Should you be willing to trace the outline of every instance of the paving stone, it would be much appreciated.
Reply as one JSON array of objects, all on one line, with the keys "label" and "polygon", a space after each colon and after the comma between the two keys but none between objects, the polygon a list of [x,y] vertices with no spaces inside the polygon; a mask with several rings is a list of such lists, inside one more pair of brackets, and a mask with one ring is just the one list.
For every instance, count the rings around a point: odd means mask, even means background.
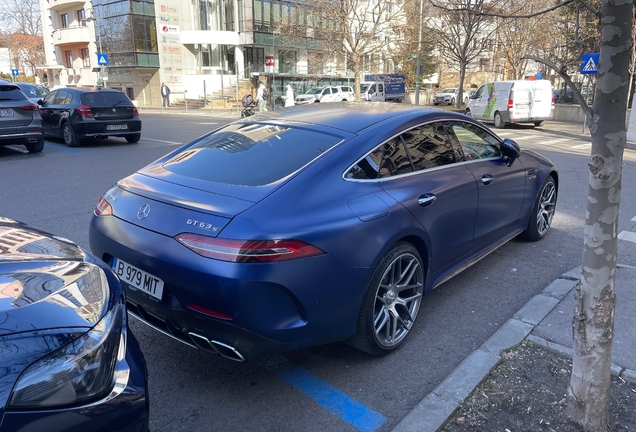
[{"label": "paving stone", "polygon": [[514,318],[530,324],[536,325],[544,319],[559,302],[559,299],[541,294],[538,294],[528,301],[514,316]]}]

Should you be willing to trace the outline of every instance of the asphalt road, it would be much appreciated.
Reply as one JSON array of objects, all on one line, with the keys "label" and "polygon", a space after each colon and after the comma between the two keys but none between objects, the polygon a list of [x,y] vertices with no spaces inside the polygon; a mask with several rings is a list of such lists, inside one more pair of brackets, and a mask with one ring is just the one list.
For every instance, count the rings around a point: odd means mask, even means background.
[{"label": "asphalt road", "polygon": [[[373,358],[341,343],[299,350],[263,359],[258,362],[238,363],[180,344],[134,320],[130,323],[142,346],[148,364],[151,405],[151,428],[152,432],[247,431],[389,431],[450,373],[468,355],[486,340],[531,298],[565,271],[580,265],[588,174],[589,142],[537,132],[527,126],[503,130],[500,135],[516,139],[523,148],[532,148],[547,156],[558,166],[560,174],[559,201],[551,232],[545,239],[537,243],[514,240],[425,297],[417,322],[405,344],[396,352],[384,358]],[[68,238],[88,248],[87,228],[94,207],[101,194],[119,179],[194,138],[229,121],[226,117],[144,113],[142,141],[133,145],[119,139],[95,140],[78,149],[67,148],[59,141],[48,140],[42,154],[27,154],[19,147],[0,147],[0,215],[13,218]],[[636,152],[627,151],[623,172],[624,191],[618,231],[633,229],[636,201],[629,185],[636,184]],[[635,248],[622,250],[618,262],[636,264]]]}]

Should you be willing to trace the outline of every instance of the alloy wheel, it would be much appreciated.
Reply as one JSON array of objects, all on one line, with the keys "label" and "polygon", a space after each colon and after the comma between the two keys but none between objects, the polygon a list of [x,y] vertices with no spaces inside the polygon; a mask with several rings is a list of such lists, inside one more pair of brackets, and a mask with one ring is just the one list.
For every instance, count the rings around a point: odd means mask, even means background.
[{"label": "alloy wheel", "polygon": [[556,187],[553,181],[547,182],[542,191],[539,200],[539,205],[537,209],[537,231],[542,236],[546,234],[551,224],[552,219],[555,212],[556,204]]},{"label": "alloy wheel", "polygon": [[391,348],[397,345],[407,336],[419,312],[423,290],[423,270],[418,259],[410,253],[404,253],[395,258],[386,269],[381,279],[375,295],[373,317],[373,323],[376,341],[383,347]]}]

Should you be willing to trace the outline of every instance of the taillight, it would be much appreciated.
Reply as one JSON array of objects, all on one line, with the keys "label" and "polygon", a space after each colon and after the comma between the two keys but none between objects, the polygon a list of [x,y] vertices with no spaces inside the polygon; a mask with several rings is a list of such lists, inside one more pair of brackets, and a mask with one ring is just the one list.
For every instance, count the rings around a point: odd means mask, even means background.
[{"label": "taillight", "polygon": [[35,104],[32,103],[18,107],[21,109],[27,111],[35,111],[39,110],[39,106]]},{"label": "taillight", "polygon": [[94,214],[97,216],[105,216],[112,215],[112,207],[104,198],[100,198],[94,210]]},{"label": "taillight", "polygon": [[553,97],[551,101],[551,107],[554,108],[555,104],[555,98]]},{"label": "taillight", "polygon": [[508,100],[507,108],[509,109],[513,109],[514,105],[513,101],[510,97]]},{"label": "taillight", "polygon": [[296,240],[243,240],[223,239],[210,237],[189,233],[181,233],[174,238],[188,248],[202,256],[223,261],[242,263],[265,263],[285,261],[324,254],[322,250],[304,242]]},{"label": "taillight", "polygon": [[82,117],[85,118],[94,118],[94,116],[92,112],[90,107],[84,104],[81,104],[77,109],[78,114]]},{"label": "taillight", "polygon": [[139,116],[138,108],[133,106],[132,111],[133,116]]}]

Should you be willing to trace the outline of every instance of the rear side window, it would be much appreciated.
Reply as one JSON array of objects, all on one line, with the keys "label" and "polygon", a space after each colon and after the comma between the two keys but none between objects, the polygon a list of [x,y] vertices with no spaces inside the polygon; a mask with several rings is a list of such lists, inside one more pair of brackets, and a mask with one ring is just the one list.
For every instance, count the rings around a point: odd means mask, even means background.
[{"label": "rear side window", "polygon": [[341,142],[341,138],[317,132],[281,126],[264,124],[235,124],[230,125],[186,148],[164,164],[166,169],[178,174],[207,181],[244,186],[257,186],[273,183],[289,175]]},{"label": "rear side window", "polygon": [[97,92],[83,93],[80,98],[82,103],[89,106],[103,107],[116,106],[123,106],[132,105],[132,103],[128,97],[122,92],[115,92],[111,91],[107,92],[101,91]]},{"label": "rear side window", "polygon": [[0,101],[20,101],[28,99],[25,94],[18,87],[14,85],[0,85]]},{"label": "rear side window", "polygon": [[412,172],[412,166],[402,141],[398,138],[394,138],[378,147],[355,165],[345,174],[345,178],[366,180],[369,179],[386,178]]},{"label": "rear side window", "polygon": [[442,123],[431,123],[417,127],[406,132],[401,135],[412,159],[413,165],[416,171],[427,169],[454,163],[456,162],[456,154],[451,142]]}]

